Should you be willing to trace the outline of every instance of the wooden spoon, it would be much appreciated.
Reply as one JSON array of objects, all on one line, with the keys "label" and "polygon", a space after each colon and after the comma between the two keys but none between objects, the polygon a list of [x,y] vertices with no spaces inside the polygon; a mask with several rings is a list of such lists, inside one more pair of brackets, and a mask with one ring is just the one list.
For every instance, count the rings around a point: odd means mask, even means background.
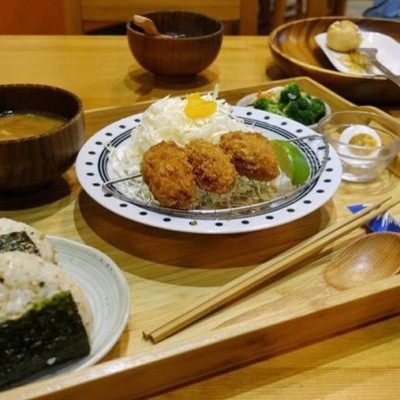
[{"label": "wooden spoon", "polygon": [[353,288],[395,275],[400,271],[400,234],[389,232],[373,233],[359,239],[349,245],[335,256],[322,272],[318,274],[315,278],[298,290],[280,299],[256,307],[226,321],[215,328],[216,329],[243,322],[256,319],[265,319],[267,315],[281,311],[296,304],[306,301],[310,301],[345,290]]},{"label": "wooden spoon", "polygon": [[142,28],[145,33],[150,36],[154,36],[166,38],[171,38],[172,36],[159,33],[157,28],[154,23],[152,19],[139,15],[134,15],[132,20],[134,24]]}]

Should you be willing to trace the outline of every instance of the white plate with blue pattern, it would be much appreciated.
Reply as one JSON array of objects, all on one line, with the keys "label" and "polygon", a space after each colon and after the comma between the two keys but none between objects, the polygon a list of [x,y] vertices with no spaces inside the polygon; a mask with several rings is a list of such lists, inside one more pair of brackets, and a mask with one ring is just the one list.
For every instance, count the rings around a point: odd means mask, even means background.
[{"label": "white plate with blue pattern", "polygon": [[[294,194],[259,212],[250,212],[246,215],[238,214],[223,217],[217,214],[211,217],[178,215],[160,209],[143,207],[129,201],[124,201],[103,191],[102,185],[106,182],[117,177],[109,159],[108,144],[114,147],[125,146],[130,140],[135,128],[140,124],[142,114],[137,114],[117,121],[102,129],[91,137],[83,146],[77,158],[76,167],[78,178],[85,191],[97,202],[104,207],[117,214],[134,221],[158,228],[176,231],[204,234],[227,234],[249,232],[273,227],[294,221],[316,210],[329,200],[335,193],[341,181],[342,168],[339,157],[329,144],[324,145],[328,147],[324,149],[325,157],[321,158],[321,144],[319,140],[296,143],[304,153],[311,168],[311,174],[308,183],[298,188]],[[234,106],[231,113],[270,139],[291,140],[316,135],[313,130],[287,118],[259,110]]]}]

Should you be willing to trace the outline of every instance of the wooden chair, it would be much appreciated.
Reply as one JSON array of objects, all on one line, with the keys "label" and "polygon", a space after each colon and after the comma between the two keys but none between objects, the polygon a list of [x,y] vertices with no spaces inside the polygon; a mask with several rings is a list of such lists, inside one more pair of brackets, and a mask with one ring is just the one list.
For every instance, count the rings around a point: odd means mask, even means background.
[{"label": "wooden chair", "polygon": [[[311,17],[334,15],[345,15],[347,0],[296,0],[296,2],[293,11],[294,18]],[[275,0],[272,19],[272,30],[285,22],[288,5],[287,0]]]},{"label": "wooden chair", "polygon": [[239,34],[248,35],[257,35],[258,11],[258,0],[188,0],[184,1],[180,0],[64,0],[64,4],[66,32],[69,34],[80,34],[84,33],[84,23],[93,22],[124,22],[130,19],[133,14],[138,14],[150,11],[171,9],[204,13],[225,22],[239,21]]}]

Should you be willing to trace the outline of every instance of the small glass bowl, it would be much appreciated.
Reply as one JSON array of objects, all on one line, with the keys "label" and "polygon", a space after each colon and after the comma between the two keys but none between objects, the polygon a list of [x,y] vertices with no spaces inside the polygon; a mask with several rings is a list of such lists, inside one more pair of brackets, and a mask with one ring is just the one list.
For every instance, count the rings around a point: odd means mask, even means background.
[{"label": "small glass bowl", "polygon": [[[333,113],[323,118],[318,124],[317,131],[325,135],[340,157],[343,167],[343,172],[342,179],[355,182],[364,182],[372,180],[382,173],[394,158],[400,149],[400,123],[393,119],[379,114],[367,111],[343,111]],[[369,142],[367,146],[363,145],[358,145],[356,139],[360,138],[359,134],[368,134],[364,136]]]}]

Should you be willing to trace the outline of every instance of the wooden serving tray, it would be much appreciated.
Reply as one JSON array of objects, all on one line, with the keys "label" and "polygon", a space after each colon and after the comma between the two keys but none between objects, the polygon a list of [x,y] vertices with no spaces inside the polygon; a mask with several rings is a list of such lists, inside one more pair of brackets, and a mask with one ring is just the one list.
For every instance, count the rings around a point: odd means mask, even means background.
[{"label": "wooden serving tray", "polygon": [[[72,239],[97,247],[114,259],[125,273],[132,292],[131,317],[127,328],[116,346],[100,364],[86,369],[24,386],[1,393],[0,399],[52,399],[95,398],[99,400],[137,399],[196,379],[303,346],[400,312],[400,275],[391,278],[287,308],[265,319],[218,328],[222,323],[259,305],[276,299],[304,285],[330,261],[331,254],[309,264],[208,317],[161,343],[154,345],[141,339],[141,330],[158,324],[172,316],[188,303],[210,293],[218,287],[250,269],[254,265],[271,257],[317,231],[323,226],[347,216],[345,205],[356,198],[366,200],[362,193],[353,198],[349,193],[352,186],[344,185],[332,201],[317,212],[289,225],[246,235],[229,235],[218,238],[168,232],[143,226],[114,215],[96,204],[78,189],[75,176],[71,173],[70,180],[74,186],[71,202],[56,203],[56,208],[31,210],[37,220],[44,220],[37,228],[55,227],[50,233],[61,232]],[[308,78],[294,78],[252,87],[223,91],[219,94],[233,104],[246,94],[295,81],[304,90],[328,102],[333,111],[349,109],[356,106]],[[124,107],[86,111],[87,132],[91,134],[111,122],[146,109],[151,102],[144,102]],[[386,194],[399,195],[398,179],[391,175],[383,178],[385,182],[378,182],[366,187],[369,197],[380,196],[384,186]],[[393,213],[400,215],[399,206]],[[231,247],[232,256],[225,251]],[[388,127],[392,120],[388,115]]]}]

